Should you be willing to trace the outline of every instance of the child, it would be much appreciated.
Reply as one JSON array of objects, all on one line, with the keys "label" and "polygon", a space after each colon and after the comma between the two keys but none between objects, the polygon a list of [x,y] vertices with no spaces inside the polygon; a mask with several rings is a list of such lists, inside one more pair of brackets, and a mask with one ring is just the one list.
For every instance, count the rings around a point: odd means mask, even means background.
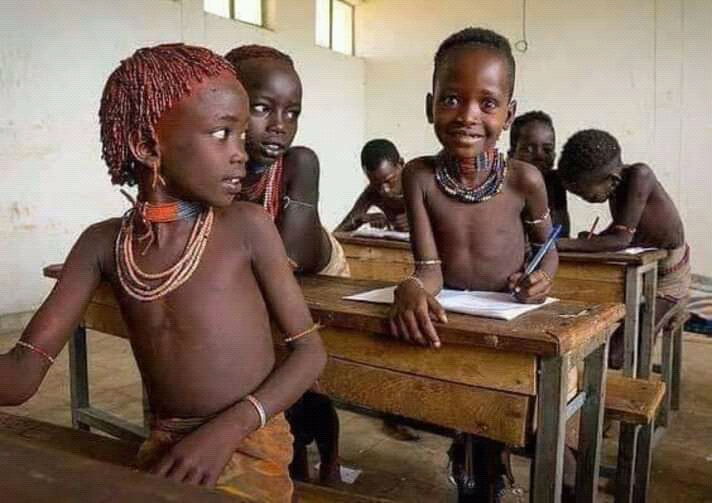
[{"label": "child", "polygon": [[[675,205],[658,180],[650,167],[643,163],[623,164],[621,156],[621,149],[616,139],[607,132],[591,129],[578,132],[569,139],[562,150],[558,171],[566,188],[588,202],[597,203],[608,201],[613,223],[598,235],[589,236],[587,231],[581,234],[579,239],[566,239],[559,242],[560,249],[574,251],[598,251],[619,250],[630,246],[653,247],[670,250],[669,256],[659,264],[657,297],[655,309],[657,322],[674,304],[687,300],[691,277],[689,258],[689,248],[685,241],[683,224]],[[610,365],[616,368],[622,367],[623,355],[622,332],[618,331],[611,339],[610,356]]]},{"label": "child", "polygon": [[[315,153],[307,147],[290,147],[296,134],[301,110],[302,86],[292,60],[288,55],[270,47],[248,44],[231,50],[225,57],[232,63],[245,86],[250,100],[250,113],[246,141],[246,148],[249,158],[247,167],[248,175],[243,186],[242,195],[246,200],[262,204],[277,225],[293,266],[299,273],[316,273],[333,276],[349,276],[349,270],[342,247],[321,225],[317,209],[318,199],[319,164]],[[289,467],[293,479],[304,481],[310,479],[306,447],[312,441],[316,442],[321,458],[319,477],[322,482],[334,482],[340,480],[338,453],[339,422],[334,406],[326,396],[318,393],[318,385],[308,392],[286,413],[294,434],[294,460]]]},{"label": "child", "polygon": [[[434,296],[443,286],[464,290],[513,291],[522,302],[542,302],[551,287],[551,280],[557,269],[558,257],[555,249],[546,254],[539,269],[527,277],[523,276],[526,254],[526,233],[534,244],[544,243],[551,230],[545,185],[541,174],[535,167],[515,159],[506,160],[496,149],[496,143],[502,131],[510,125],[515,115],[516,104],[512,97],[515,73],[515,64],[509,42],[499,34],[481,28],[469,28],[448,37],[440,46],[435,56],[432,93],[426,97],[427,115],[443,148],[438,154],[413,160],[406,165],[403,175],[403,187],[411,234],[411,244],[415,262],[415,274],[397,286],[390,325],[393,336],[421,345],[439,347],[440,342],[430,317],[445,323],[448,319]],[[477,485],[477,501],[486,500],[492,481],[480,480]],[[462,484],[463,457],[455,455],[453,472]]]},{"label": "child", "polygon": [[[362,168],[369,181],[367,188],[362,192],[351,210],[335,231],[350,232],[367,223],[376,228],[392,227],[396,231],[408,232],[408,225],[402,191],[401,176],[404,162],[393,143],[385,139],[375,139],[366,143],[361,152],[361,162]],[[372,206],[379,208],[383,213],[367,213]]]},{"label": "child", "polygon": [[543,175],[547,191],[547,197],[553,225],[562,225],[561,237],[569,237],[570,221],[567,206],[566,192],[561,181],[558,171],[554,170],[555,148],[555,133],[551,117],[546,113],[539,111],[532,111],[519,116],[513,121],[510,131],[510,147],[509,156],[531,164],[538,168]]},{"label": "child", "polygon": [[[260,502],[290,502],[293,490],[288,474],[292,439],[282,411],[292,404],[315,380],[325,363],[325,352],[273,224],[256,205],[232,202],[240,192],[246,158],[243,143],[248,117],[248,99],[229,62],[206,49],[174,43],[138,50],[112,73],[105,87],[99,114],[104,155],[114,184],[139,184],[136,205],[123,216],[92,225],[80,237],[65,262],[61,278],[29,324],[15,348],[0,357],[0,405],[20,404],[34,394],[47,370],[78,323],[97,286],[103,281],[110,283],[129,331],[132,348],[148,394],[153,420],[152,433],[139,452],[139,466],[170,479],[209,486],[219,484],[227,491]],[[292,347],[291,355],[276,369],[270,327],[270,313]],[[249,486],[250,495],[240,491]]]},{"label": "child", "polygon": [[273,48],[259,45],[246,45],[232,50],[225,56],[234,66],[249,95],[251,112],[246,141],[246,148],[249,158],[247,166],[248,174],[243,185],[243,198],[263,205],[275,222],[280,232],[289,257],[297,271],[308,274],[316,273],[333,276],[349,276],[349,269],[342,247],[334,237],[323,228],[318,215],[319,162],[315,153],[307,147],[291,146],[297,131],[302,99],[302,86],[291,57]]}]

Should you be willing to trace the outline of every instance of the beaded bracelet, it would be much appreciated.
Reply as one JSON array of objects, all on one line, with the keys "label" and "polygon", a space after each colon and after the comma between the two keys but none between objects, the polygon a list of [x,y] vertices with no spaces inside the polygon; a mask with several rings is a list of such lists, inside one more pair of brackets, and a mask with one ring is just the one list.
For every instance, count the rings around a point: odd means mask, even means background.
[{"label": "beaded bracelet", "polygon": [[422,265],[426,266],[435,265],[441,265],[442,261],[439,259],[426,259],[424,260],[418,260],[414,261],[415,266],[419,266]]},{"label": "beaded bracelet", "polygon": [[41,356],[47,360],[51,364],[55,363],[55,358],[45,351],[31,344],[24,341],[16,341],[16,345],[27,349]]},{"label": "beaded bracelet", "polygon": [[245,398],[248,402],[252,404],[256,411],[259,417],[260,423],[260,428],[262,428],[266,425],[267,421],[267,415],[265,410],[262,404],[257,398],[252,395],[247,395]]},{"label": "beaded bracelet", "polygon": [[295,341],[323,327],[318,323],[314,323],[311,327],[299,333],[284,339],[285,343],[290,343]]},{"label": "beaded bracelet", "polygon": [[537,225],[543,223],[549,218],[550,214],[550,209],[547,209],[547,211],[540,218],[532,220],[524,220],[524,223],[530,225]]}]

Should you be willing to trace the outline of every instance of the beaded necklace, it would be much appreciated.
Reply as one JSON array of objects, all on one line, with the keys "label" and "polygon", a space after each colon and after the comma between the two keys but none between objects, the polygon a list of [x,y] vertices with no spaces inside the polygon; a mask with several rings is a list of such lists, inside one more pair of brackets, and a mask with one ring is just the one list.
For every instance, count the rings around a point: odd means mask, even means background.
[{"label": "beaded necklace", "polygon": [[[125,292],[135,299],[146,302],[156,300],[175,290],[189,279],[199,264],[212,228],[214,212],[212,207],[205,208],[198,204],[179,201],[179,202],[155,205],[145,202],[136,202],[133,208],[127,211],[122,220],[120,229],[116,239],[115,250],[117,273],[120,283]],[[159,273],[148,273],[140,269],[135,260],[133,249],[133,244],[137,222],[144,226],[146,232],[136,237],[137,243],[149,239],[141,254],[145,254],[155,239],[152,223],[164,223],[189,218],[198,215],[182,255],[174,265]]]},{"label": "beaded necklace", "polygon": [[284,168],[283,163],[283,158],[279,157],[274,164],[265,170],[258,181],[251,187],[243,189],[242,195],[247,201],[257,202],[264,196],[262,204],[265,210],[274,221],[277,217],[281,206],[281,202],[283,198],[281,194]]},{"label": "beaded necklace", "polygon": [[442,151],[435,157],[435,175],[436,181],[441,190],[447,195],[465,203],[480,203],[493,197],[501,191],[503,187],[507,169],[507,165],[504,155],[496,149],[481,153],[476,160],[476,171],[482,170],[491,172],[487,178],[479,187],[469,188],[460,182],[461,166],[458,161]]}]

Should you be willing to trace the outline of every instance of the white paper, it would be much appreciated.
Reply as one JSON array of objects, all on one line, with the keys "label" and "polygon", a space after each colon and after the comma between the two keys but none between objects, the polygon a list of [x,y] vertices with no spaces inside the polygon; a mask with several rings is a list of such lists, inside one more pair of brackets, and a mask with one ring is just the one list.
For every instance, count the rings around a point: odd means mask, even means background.
[{"label": "white paper", "polygon": [[[512,294],[497,292],[467,291],[443,289],[436,297],[445,310],[462,314],[506,320],[511,320],[521,315],[558,300],[549,296],[542,304],[522,304],[513,299]],[[350,296],[343,297],[347,300],[389,304],[393,303],[395,286],[373,290]]]},{"label": "white paper", "polygon": [[356,230],[352,232],[352,236],[357,237],[364,237],[380,239],[389,239],[401,241],[410,241],[410,236],[409,232],[403,232],[386,229],[380,229],[372,227],[368,224],[364,224]]},{"label": "white paper", "polygon": [[[350,468],[342,465],[338,468],[340,469],[340,474],[341,482],[348,484],[353,484],[363,471],[360,469]],[[314,466],[315,470],[319,471],[320,463],[316,463]]]},{"label": "white paper", "polygon": [[658,249],[659,248],[651,247],[630,247],[623,250],[622,249],[622,253],[637,255],[647,251],[653,251]]}]

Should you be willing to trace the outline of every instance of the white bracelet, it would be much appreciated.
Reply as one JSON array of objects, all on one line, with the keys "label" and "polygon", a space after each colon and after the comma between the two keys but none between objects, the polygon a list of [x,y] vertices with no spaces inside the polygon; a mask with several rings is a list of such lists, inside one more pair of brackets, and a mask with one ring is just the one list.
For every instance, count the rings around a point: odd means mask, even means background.
[{"label": "white bracelet", "polygon": [[248,395],[244,398],[253,405],[259,417],[260,423],[260,428],[262,428],[266,425],[267,421],[267,416],[264,407],[258,399],[252,395]]}]

